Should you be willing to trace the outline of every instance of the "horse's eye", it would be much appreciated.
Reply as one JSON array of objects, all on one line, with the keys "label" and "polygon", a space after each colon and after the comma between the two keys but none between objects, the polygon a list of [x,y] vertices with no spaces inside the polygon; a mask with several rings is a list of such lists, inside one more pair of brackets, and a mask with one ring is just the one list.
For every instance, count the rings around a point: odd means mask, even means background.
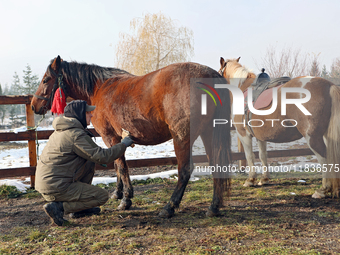
[{"label": "horse's eye", "polygon": [[50,77],[46,77],[43,81],[43,83],[47,83],[51,78]]}]

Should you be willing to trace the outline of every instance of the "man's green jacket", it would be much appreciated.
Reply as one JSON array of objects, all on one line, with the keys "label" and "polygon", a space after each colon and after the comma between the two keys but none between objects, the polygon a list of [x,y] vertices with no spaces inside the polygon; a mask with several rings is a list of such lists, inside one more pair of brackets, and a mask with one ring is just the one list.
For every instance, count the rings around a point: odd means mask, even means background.
[{"label": "man's green jacket", "polygon": [[76,181],[81,175],[87,161],[91,161],[100,164],[107,164],[112,162],[123,155],[127,147],[122,143],[112,146],[111,148],[105,149],[95,144],[81,123],[75,118],[71,118],[62,116],[64,117],[58,117],[54,120],[52,125],[55,130],[49,139],[38,161],[36,172],[36,176],[35,189],[42,193],[46,194],[59,193],[65,191],[71,183]]}]

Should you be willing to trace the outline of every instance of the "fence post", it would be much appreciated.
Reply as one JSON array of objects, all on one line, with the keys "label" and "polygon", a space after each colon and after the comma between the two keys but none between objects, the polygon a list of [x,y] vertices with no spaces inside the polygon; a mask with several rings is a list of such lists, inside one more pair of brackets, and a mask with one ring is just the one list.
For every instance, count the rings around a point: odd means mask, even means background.
[{"label": "fence post", "polygon": [[[31,140],[28,140],[29,159],[30,167],[36,167],[37,165],[37,159],[36,144],[35,139]],[[27,126],[30,127],[34,127],[35,125],[34,117],[34,113],[32,109],[31,108],[30,104],[26,104],[26,114]],[[30,178],[30,182],[31,188],[34,188],[35,184],[35,175],[31,175]],[[34,133],[36,132],[33,130],[28,131]],[[35,137],[35,133],[34,135],[31,137]]]}]

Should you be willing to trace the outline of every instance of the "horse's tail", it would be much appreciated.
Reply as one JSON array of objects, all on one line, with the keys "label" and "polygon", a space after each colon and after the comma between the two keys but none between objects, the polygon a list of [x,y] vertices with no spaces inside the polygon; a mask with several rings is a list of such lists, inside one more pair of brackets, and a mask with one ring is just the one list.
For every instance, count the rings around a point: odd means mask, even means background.
[{"label": "horse's tail", "polygon": [[[230,195],[231,185],[231,173],[227,171],[228,167],[231,162],[231,149],[230,126],[229,121],[230,121],[231,104],[230,103],[229,90],[225,89],[220,89],[223,90],[220,94],[221,100],[223,102],[222,106],[218,105],[214,113],[214,119],[225,119],[229,122],[227,124],[218,124],[213,128],[212,147],[212,159],[213,164],[218,172],[213,173],[214,180],[214,184],[216,188],[215,192],[219,200],[219,206],[223,206],[223,197],[225,192],[227,192],[227,197],[231,196]],[[221,77],[224,81],[219,82],[226,84],[226,80]],[[220,165],[220,168],[216,167]]]},{"label": "horse's tail", "polygon": [[[331,110],[331,116],[326,136],[327,148],[327,161],[329,172],[327,177],[331,177],[332,191],[333,196],[339,197],[340,177],[340,134],[340,87],[334,85],[330,87],[330,94],[332,103]],[[332,169],[329,168],[332,167]]]}]

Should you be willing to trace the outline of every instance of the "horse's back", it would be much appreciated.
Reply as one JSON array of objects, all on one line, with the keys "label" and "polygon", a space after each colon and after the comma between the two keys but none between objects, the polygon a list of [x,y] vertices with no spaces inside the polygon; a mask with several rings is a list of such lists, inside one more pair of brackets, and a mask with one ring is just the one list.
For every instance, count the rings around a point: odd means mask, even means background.
[{"label": "horse's back", "polygon": [[[192,81],[196,79],[209,78],[223,78],[214,70],[206,66],[195,63],[187,62],[173,64],[143,76],[136,76],[124,74],[108,80],[97,92],[94,99],[97,106],[96,111],[101,111],[101,117],[95,119],[97,125],[101,122],[111,126],[119,135],[121,128],[129,130],[139,144],[157,144],[165,141],[176,135],[181,139],[187,139],[190,135],[190,117],[196,116],[200,115],[200,105],[201,90],[197,89],[198,84]],[[216,106],[209,103],[208,108],[213,110]]]},{"label": "horse's back", "polygon": [[[182,137],[188,137],[190,132],[190,126],[193,128],[203,129],[201,127],[206,125],[212,119],[215,108],[213,101],[208,100],[207,105],[208,112],[206,117],[201,115],[201,96],[203,92],[199,87],[204,87],[201,83],[208,83],[213,87],[215,82],[217,84],[226,83],[226,80],[210,67],[191,62],[187,62],[185,63],[179,63],[171,65],[159,70],[158,75],[160,80],[165,81],[157,83],[157,86],[164,86],[164,98],[162,103],[164,114],[164,120],[169,126],[172,131],[178,134]],[[192,129],[190,133],[194,133]]]}]

